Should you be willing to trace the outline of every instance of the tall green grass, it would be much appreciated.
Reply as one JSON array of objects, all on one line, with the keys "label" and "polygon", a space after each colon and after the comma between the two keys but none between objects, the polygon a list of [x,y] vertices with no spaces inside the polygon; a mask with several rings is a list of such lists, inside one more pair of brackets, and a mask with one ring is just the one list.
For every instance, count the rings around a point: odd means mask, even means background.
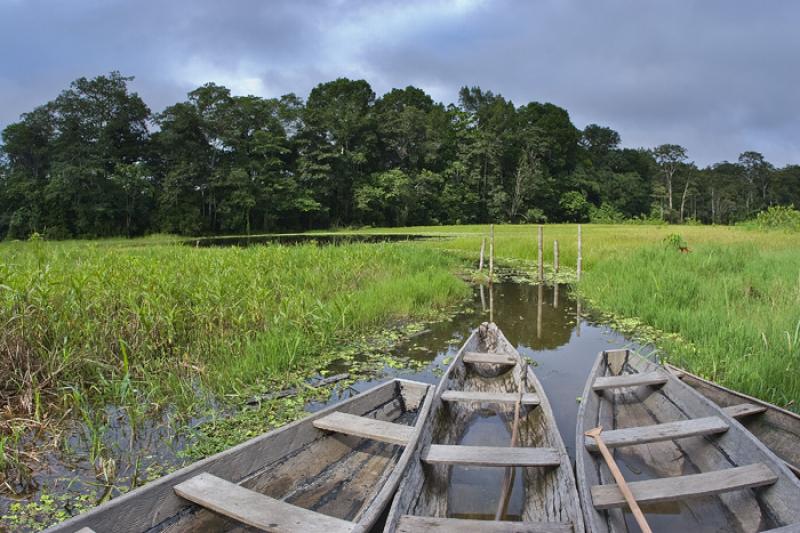
[{"label": "tall green grass", "polygon": [[432,251],[404,246],[356,244],[344,246],[257,246],[249,248],[202,249],[166,244],[137,246],[96,243],[33,243],[9,243],[0,246],[0,365],[0,394],[4,401],[31,414],[38,394],[47,402],[68,401],[76,391],[91,402],[171,402],[195,396],[197,383],[222,394],[303,364],[313,363],[315,357],[351,336],[375,329],[395,319],[422,318],[464,297],[468,288],[453,275],[458,260]]}]

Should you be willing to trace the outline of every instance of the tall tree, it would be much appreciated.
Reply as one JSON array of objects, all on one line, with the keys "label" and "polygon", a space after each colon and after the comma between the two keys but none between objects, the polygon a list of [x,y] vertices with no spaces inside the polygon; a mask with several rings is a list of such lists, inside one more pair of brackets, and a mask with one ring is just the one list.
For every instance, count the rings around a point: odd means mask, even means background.
[{"label": "tall tree", "polygon": [[673,183],[676,174],[681,166],[687,159],[687,152],[685,148],[679,145],[673,144],[664,144],[657,147],[653,150],[654,157],[661,170],[664,180],[669,217],[672,217],[674,211],[673,204]]}]

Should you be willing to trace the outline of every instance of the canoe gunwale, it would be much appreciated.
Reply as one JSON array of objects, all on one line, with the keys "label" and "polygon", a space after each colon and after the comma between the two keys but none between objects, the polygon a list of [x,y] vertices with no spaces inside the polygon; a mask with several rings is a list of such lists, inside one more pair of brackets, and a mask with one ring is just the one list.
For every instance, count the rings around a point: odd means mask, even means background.
[{"label": "canoe gunwale", "polygon": [[224,479],[240,484],[267,470],[272,465],[289,455],[302,452],[304,448],[321,439],[336,437],[313,426],[314,420],[338,411],[361,415],[372,412],[398,399],[408,411],[417,411],[414,434],[400,456],[387,482],[395,484],[391,491],[383,487],[365,501],[373,502],[361,512],[359,522],[353,522],[354,531],[366,531],[386,507],[415,449],[432,401],[433,389],[432,385],[398,378],[376,385],[352,397],[327,407],[298,420],[266,432],[216,454],[192,463],[92,509],[46,529],[44,533],[71,533],[85,527],[99,531],[111,530],[122,533],[140,533],[175,521],[181,517],[201,509],[174,494],[172,487],[202,472],[208,472]]}]

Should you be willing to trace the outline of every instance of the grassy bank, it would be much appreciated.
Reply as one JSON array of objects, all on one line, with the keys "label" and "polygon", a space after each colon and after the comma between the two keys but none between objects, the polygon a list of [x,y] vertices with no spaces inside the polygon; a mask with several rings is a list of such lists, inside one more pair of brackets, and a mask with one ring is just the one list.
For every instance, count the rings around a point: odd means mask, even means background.
[{"label": "grassy bank", "polygon": [[[259,246],[248,248],[196,248],[172,244],[167,237],[139,241],[0,243],[0,399],[8,407],[0,422],[0,484],[14,491],[26,490],[34,474],[25,463],[34,467],[43,437],[56,446],[78,446],[104,477],[108,468],[121,468],[119,450],[109,449],[109,439],[121,410],[134,432],[137,420],[149,424],[165,406],[174,415],[188,420],[201,406],[241,403],[244,397],[258,391],[279,388],[322,370],[337,351],[357,338],[402,321],[432,319],[444,308],[462,300],[470,289],[454,274],[460,266],[459,259],[430,250],[401,245],[291,246]],[[61,416],[82,421],[79,442],[60,443],[56,427]]]}]

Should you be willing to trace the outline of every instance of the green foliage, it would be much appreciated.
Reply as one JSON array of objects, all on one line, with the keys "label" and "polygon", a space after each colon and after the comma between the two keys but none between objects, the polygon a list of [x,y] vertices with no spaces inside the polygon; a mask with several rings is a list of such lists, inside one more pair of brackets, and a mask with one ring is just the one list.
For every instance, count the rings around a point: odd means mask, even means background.
[{"label": "green foliage", "polygon": [[780,229],[790,231],[800,231],[800,211],[796,210],[793,206],[771,206],[766,210],[758,213],[753,223],[760,229]]},{"label": "green foliage", "polygon": [[666,247],[677,250],[685,249],[689,246],[681,235],[672,233],[666,236],[662,241]]},{"label": "green foliage", "polygon": [[591,204],[587,200],[584,195],[577,191],[570,191],[562,195],[559,204],[567,220],[578,222],[583,222],[588,220],[591,208]]},{"label": "green foliage", "polygon": [[624,222],[624,215],[611,204],[607,203],[603,203],[599,208],[592,206],[590,210],[589,218],[592,223],[607,224],[612,224]]}]

